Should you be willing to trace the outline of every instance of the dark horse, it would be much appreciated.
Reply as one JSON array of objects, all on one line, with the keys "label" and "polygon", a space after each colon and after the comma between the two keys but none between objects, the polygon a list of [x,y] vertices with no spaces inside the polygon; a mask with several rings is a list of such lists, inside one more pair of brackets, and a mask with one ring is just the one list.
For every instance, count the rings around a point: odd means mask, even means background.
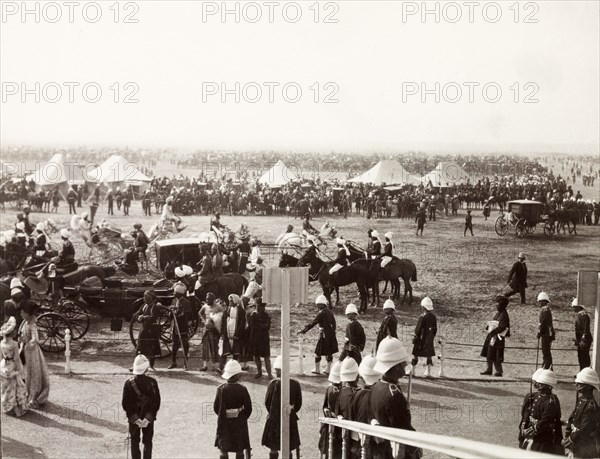
[{"label": "dark horse", "polygon": [[[398,259],[397,257],[393,257],[391,261],[386,266],[380,270],[380,279],[386,281],[386,289],[388,279],[392,286],[392,299],[399,299],[400,283],[399,279],[402,278],[405,286],[404,295],[401,304],[404,304],[408,293],[409,295],[409,303],[412,304],[413,297],[411,281],[417,281],[417,270],[415,265],[410,259]],[[378,293],[377,291],[377,301],[379,301]]]},{"label": "dark horse", "polygon": [[299,261],[299,266],[310,265],[309,275],[318,279],[324,293],[331,307],[331,294],[335,289],[337,293],[337,300],[336,304],[339,304],[339,292],[338,287],[356,283],[359,290],[361,301],[360,311],[366,311],[368,300],[368,287],[372,285],[377,276],[378,267],[371,260],[363,259],[353,261],[350,265],[339,270],[334,277],[329,274],[330,269],[334,264],[334,262],[324,262],[310,251],[308,254],[303,255]]},{"label": "dark horse", "polygon": [[218,298],[224,301],[227,301],[230,294],[236,294],[241,296],[243,293],[244,287],[239,285],[239,281],[230,275],[225,275],[217,278],[212,282],[204,284],[195,290],[195,295],[199,302],[205,301],[207,293],[211,292]]}]

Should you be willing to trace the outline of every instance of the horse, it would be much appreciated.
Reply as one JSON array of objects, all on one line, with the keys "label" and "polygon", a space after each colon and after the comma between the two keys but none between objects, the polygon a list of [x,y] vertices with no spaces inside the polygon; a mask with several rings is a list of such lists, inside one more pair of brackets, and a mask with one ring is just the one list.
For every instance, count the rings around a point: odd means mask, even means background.
[{"label": "horse", "polygon": [[380,279],[386,281],[386,285],[384,288],[383,292],[385,292],[387,285],[387,281],[389,280],[392,286],[392,299],[399,299],[399,295],[400,283],[399,279],[402,278],[405,286],[404,295],[401,304],[404,304],[408,293],[409,297],[409,304],[412,304],[413,298],[411,281],[417,281],[417,271],[416,266],[410,259],[400,259],[394,256],[391,261],[383,268],[381,270],[380,275],[381,273]]},{"label": "horse", "polygon": [[243,289],[239,287],[237,280],[228,275],[224,275],[217,278],[213,281],[198,287],[195,291],[195,296],[200,302],[205,301],[207,293],[213,293],[216,297],[226,302],[230,294],[236,294],[241,296],[243,293]]},{"label": "horse", "polygon": [[337,297],[336,304],[339,304],[339,291],[338,287],[356,283],[359,291],[361,302],[360,311],[366,311],[368,300],[368,286],[373,284],[377,276],[376,264],[370,260],[364,259],[356,260],[338,271],[334,280],[329,273],[330,268],[334,265],[334,262],[325,262],[309,251],[310,256],[304,255],[299,261],[300,266],[310,264],[309,276],[317,278],[330,305],[332,304],[331,299],[331,293],[336,289]]}]

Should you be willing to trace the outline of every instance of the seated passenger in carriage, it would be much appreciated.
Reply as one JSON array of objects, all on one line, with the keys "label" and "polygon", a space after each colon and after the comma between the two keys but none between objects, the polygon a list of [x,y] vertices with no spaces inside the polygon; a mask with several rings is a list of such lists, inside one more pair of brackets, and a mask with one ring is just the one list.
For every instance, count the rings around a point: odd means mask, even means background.
[{"label": "seated passenger in carriage", "polygon": [[169,196],[165,201],[165,205],[162,212],[161,221],[163,225],[166,223],[171,222],[175,228],[177,232],[183,231],[188,225],[181,225],[181,218],[174,213],[173,208],[173,203],[174,199],[173,196]]},{"label": "seated passenger in carriage", "polygon": [[60,233],[63,244],[58,256],[52,259],[53,263],[55,263],[57,268],[64,268],[71,267],[76,268],[75,261],[75,250],[73,245],[70,240],[71,234],[67,229],[62,229]]},{"label": "seated passenger in carriage", "polygon": [[313,227],[310,223],[310,213],[306,213],[304,214],[303,227],[303,231],[308,235],[313,235],[317,236],[319,235],[319,231]]},{"label": "seated passenger in carriage", "polygon": [[393,249],[394,247],[392,241],[392,235],[391,231],[384,234],[385,240],[384,252],[381,256],[381,268],[385,268],[386,265],[392,260],[393,256]]},{"label": "seated passenger in carriage", "polygon": [[219,212],[215,212],[214,216],[210,221],[210,226],[209,231],[210,231],[214,232],[217,236],[218,241],[222,241],[224,236],[223,232],[226,228],[225,225],[221,224],[220,219],[220,214]]},{"label": "seated passenger in carriage", "polygon": [[133,225],[134,231],[132,235],[134,238],[134,249],[140,259],[141,258],[146,259],[146,251],[150,242],[146,234],[142,229],[142,223],[136,223]]},{"label": "seated passenger in carriage", "polygon": [[251,242],[251,244],[250,263],[253,265],[257,264],[259,258],[261,258],[261,253],[258,239],[254,238],[253,238]]},{"label": "seated passenger in carriage", "polygon": [[350,256],[350,252],[346,245],[346,241],[340,238],[339,237],[336,241],[338,248],[337,258],[334,261],[334,267],[330,268],[329,273],[333,278],[335,280],[337,272],[344,267],[348,266],[348,256]]},{"label": "seated passenger in carriage", "polygon": [[29,244],[29,239],[26,233],[25,232],[25,225],[23,221],[19,221],[15,226],[15,237],[16,243],[20,246],[26,248]]},{"label": "seated passenger in carriage", "polygon": [[139,273],[138,258],[138,253],[133,249],[125,249],[124,254],[122,261],[116,261],[115,264],[124,272],[129,275],[135,275]]},{"label": "seated passenger in carriage", "polygon": [[33,236],[34,240],[33,249],[36,256],[41,257],[46,256],[48,239],[45,232],[43,223],[38,223],[36,226],[35,231]]}]

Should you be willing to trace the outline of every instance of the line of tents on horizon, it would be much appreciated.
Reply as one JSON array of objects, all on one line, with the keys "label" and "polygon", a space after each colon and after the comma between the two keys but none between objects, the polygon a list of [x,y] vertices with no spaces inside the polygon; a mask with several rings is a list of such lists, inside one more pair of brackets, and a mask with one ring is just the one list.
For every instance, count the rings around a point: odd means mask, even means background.
[{"label": "line of tents on horizon", "polygon": [[[67,161],[64,153],[57,153],[45,164],[33,173],[26,176],[26,182],[34,181],[37,191],[51,189],[57,186],[62,194],[66,194],[71,186],[84,184],[114,188],[131,186],[136,195],[143,193],[148,187],[152,179],[141,172],[136,164],[128,161],[121,155],[112,155],[100,165],[83,165]],[[401,186],[410,185],[415,186],[431,184],[436,187],[443,187],[466,183],[473,179],[455,162],[440,162],[434,170],[422,177],[411,175],[397,160],[383,160],[364,173],[350,179],[339,177],[345,173],[326,173],[327,178],[320,177],[322,181],[337,176],[340,182],[370,184],[377,186]],[[259,178],[258,182],[273,188],[280,188],[291,182],[303,181],[303,176],[294,172],[280,160]]]}]

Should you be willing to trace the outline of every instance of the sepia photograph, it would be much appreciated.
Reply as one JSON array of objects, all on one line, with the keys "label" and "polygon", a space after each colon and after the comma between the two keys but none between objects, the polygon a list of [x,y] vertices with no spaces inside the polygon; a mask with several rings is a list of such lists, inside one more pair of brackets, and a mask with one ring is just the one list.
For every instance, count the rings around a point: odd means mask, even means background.
[{"label": "sepia photograph", "polygon": [[0,1],[0,459],[277,459],[600,458],[600,0],[401,1],[397,0],[200,1],[188,0]]}]

